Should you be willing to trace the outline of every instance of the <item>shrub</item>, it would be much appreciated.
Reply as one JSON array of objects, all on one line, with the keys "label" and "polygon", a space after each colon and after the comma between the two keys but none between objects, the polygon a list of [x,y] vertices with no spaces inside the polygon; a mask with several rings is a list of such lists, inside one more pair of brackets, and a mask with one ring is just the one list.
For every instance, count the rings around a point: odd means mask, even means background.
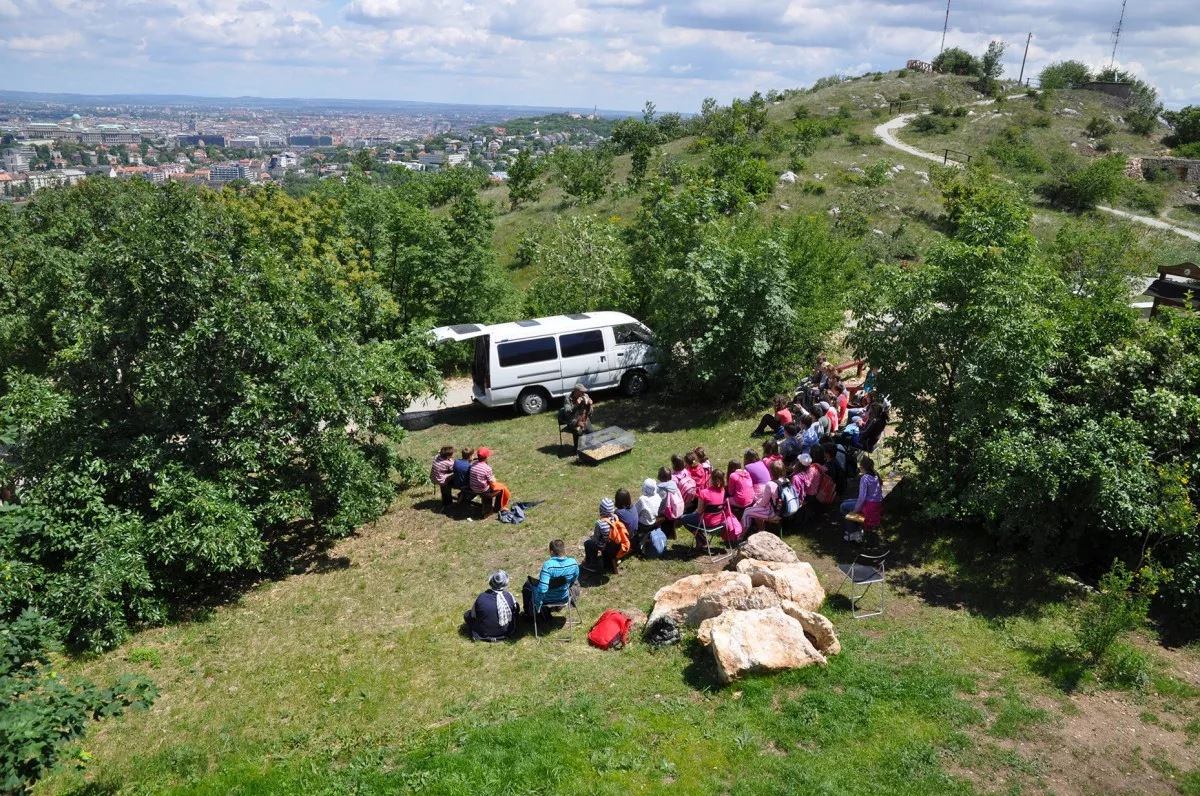
[{"label": "shrub", "polygon": [[1159,125],[1157,115],[1142,109],[1136,109],[1125,115],[1125,119],[1130,132],[1143,136],[1147,136],[1155,132]]},{"label": "shrub", "polygon": [[1136,209],[1157,215],[1167,203],[1169,193],[1165,187],[1148,182],[1141,182],[1133,180],[1128,180],[1123,191],[1123,198],[1126,204]]},{"label": "shrub", "polygon": [[1014,170],[1030,173],[1039,173],[1045,171],[1046,165],[1025,133],[1018,127],[1010,125],[997,134],[989,143],[985,151],[991,157],[998,162]]},{"label": "shrub", "polygon": [[1102,655],[1097,668],[1097,677],[1103,683],[1114,687],[1138,689],[1144,688],[1150,684],[1150,658],[1146,653],[1129,644],[1116,642]]},{"label": "shrub", "polygon": [[599,148],[587,150],[574,150],[563,147],[559,147],[550,158],[554,171],[550,180],[560,186],[567,195],[581,204],[588,204],[597,201],[605,195],[613,177],[613,158],[611,154]]},{"label": "shrub", "polygon": [[793,112],[793,120],[801,120],[809,118],[810,112],[807,106],[802,104],[796,106]]},{"label": "shrub", "polygon": [[1177,157],[1195,159],[1200,159],[1200,141],[1190,143],[1176,147],[1172,153]]},{"label": "shrub", "polygon": [[826,194],[826,186],[820,182],[810,181],[805,181],[801,187],[801,191],[806,194],[819,196]]},{"label": "shrub", "polygon": [[910,126],[915,132],[946,135],[958,128],[958,123],[952,119],[945,118],[932,114],[923,114],[914,119]]},{"label": "shrub", "polygon": [[1113,143],[1111,139],[1112,138],[1104,137],[1098,140],[1095,145],[1095,150],[1099,152],[1110,152],[1113,148]]},{"label": "shrub", "polygon": [[880,73],[876,73],[872,79],[872,82],[881,82],[883,79],[883,75]]},{"label": "shrub", "polygon": [[1034,103],[1034,108],[1043,112],[1049,112],[1052,108],[1054,93],[1052,90],[1043,87]]},{"label": "shrub", "polygon": [[1114,124],[1106,118],[1098,116],[1093,116],[1089,120],[1085,128],[1089,136],[1093,138],[1100,138],[1112,134],[1116,129]]},{"label": "shrub", "polygon": [[907,92],[901,92],[898,96],[898,100],[903,102],[904,101],[908,101],[912,99],[911,93]]},{"label": "shrub", "polygon": [[838,110],[838,117],[842,119],[848,119],[853,116],[854,108],[847,104],[842,104]]},{"label": "shrub", "polygon": [[1100,579],[1097,590],[1080,613],[1076,630],[1076,640],[1082,652],[1094,663],[1098,663],[1121,637],[1144,624],[1149,608],[1149,600],[1145,595],[1133,590],[1135,576],[1120,560],[1114,560],[1112,568]]},{"label": "shrub", "polygon": [[623,297],[627,292],[629,280],[628,265],[618,226],[594,216],[566,216],[560,218],[551,231],[545,234],[537,247],[534,262],[538,274],[532,283],[526,297],[526,312],[531,318],[559,314],[588,312],[602,309],[626,309]]},{"label": "shrub", "polygon": [[908,69],[900,69],[897,73],[897,78],[906,78],[908,75]]},{"label": "shrub", "polygon": [[1052,119],[1050,115],[1046,114],[1039,114],[1032,117],[1029,121],[1029,125],[1033,127],[1045,129],[1052,127]]},{"label": "shrub", "polygon": [[[104,689],[82,678],[67,679],[52,671],[49,654],[57,648],[54,624],[28,609],[14,620],[0,626],[0,785],[6,793],[24,794],[47,773],[63,765],[63,757],[70,745],[83,737],[90,722],[121,715],[124,710],[144,710],[157,698],[158,690],[153,683],[142,677],[126,675]],[[71,762],[81,766],[86,758],[78,750]]]},{"label": "shrub", "polygon": [[870,187],[880,187],[890,181],[893,175],[891,171],[892,163],[885,159],[879,159],[865,168],[863,178],[865,184]]},{"label": "shrub", "polygon": [[940,53],[931,64],[936,72],[960,75],[979,75],[981,68],[980,61],[966,51],[960,48],[949,48]]},{"label": "shrub", "polygon": [[1125,157],[1120,155],[1110,155],[1082,166],[1080,158],[1072,157],[1057,166],[1055,174],[1038,186],[1038,191],[1053,203],[1076,210],[1090,209],[1102,202],[1111,201],[1119,195],[1124,186],[1124,175]]},{"label": "shrub", "polygon": [[1042,70],[1039,77],[1042,89],[1080,89],[1094,79],[1089,66],[1079,61],[1068,60],[1050,64]]}]

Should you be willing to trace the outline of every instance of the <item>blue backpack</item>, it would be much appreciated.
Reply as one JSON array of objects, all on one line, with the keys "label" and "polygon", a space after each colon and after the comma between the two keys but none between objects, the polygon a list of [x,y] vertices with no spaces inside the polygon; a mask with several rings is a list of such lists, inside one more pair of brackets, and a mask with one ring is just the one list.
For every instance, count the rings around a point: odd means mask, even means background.
[{"label": "blue backpack", "polygon": [[665,553],[667,546],[667,538],[662,530],[654,529],[645,538],[643,542],[643,554],[649,558],[660,558]]},{"label": "blue backpack", "polygon": [[790,480],[784,482],[780,482],[780,487],[775,502],[775,508],[776,512],[780,517],[785,518],[792,517],[799,511],[801,504],[798,492]]}]

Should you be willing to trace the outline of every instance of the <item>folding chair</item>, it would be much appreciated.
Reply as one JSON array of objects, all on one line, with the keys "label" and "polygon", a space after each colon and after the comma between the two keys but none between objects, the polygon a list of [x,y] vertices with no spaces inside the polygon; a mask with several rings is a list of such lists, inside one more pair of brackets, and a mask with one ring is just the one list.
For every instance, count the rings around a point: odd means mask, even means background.
[{"label": "folding chair", "polygon": [[[860,619],[884,614],[885,586],[885,562],[890,550],[874,555],[859,553],[852,564],[839,564],[838,569],[843,572],[844,577],[836,593],[840,592],[848,579],[851,583],[850,597],[853,618]],[[880,584],[880,607],[878,611],[863,613],[859,612],[858,603],[868,592],[873,584]],[[856,590],[860,587],[864,587],[861,593]]]},{"label": "folding chair", "polygon": [[710,526],[705,523],[703,514],[701,515],[699,529],[704,535],[706,551],[710,563],[717,563],[729,559],[734,555],[735,549],[734,543],[728,542],[723,542],[727,553],[718,557],[713,555],[711,544],[712,538],[726,531],[726,524],[723,522]]},{"label": "folding chair", "polygon": [[[564,643],[569,643],[573,638],[574,627],[579,623],[576,611],[580,590],[573,588],[578,581],[569,582],[565,576],[556,576],[550,579],[549,588],[554,589],[567,585],[566,598],[561,601],[542,603],[542,609],[548,609],[552,611],[565,609],[567,613],[565,626],[568,630],[568,637],[558,639]],[[540,639],[538,624],[538,617],[540,610],[533,613],[533,620],[536,639]]]}]

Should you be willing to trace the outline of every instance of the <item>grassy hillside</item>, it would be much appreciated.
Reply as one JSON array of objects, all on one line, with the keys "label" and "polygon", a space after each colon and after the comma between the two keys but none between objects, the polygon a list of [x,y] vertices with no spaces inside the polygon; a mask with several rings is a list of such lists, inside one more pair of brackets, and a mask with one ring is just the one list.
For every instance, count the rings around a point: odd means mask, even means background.
[{"label": "grassy hillside", "polygon": [[923,523],[907,521],[901,503],[889,502],[883,543],[894,549],[886,616],[855,622],[844,597],[832,596],[842,578],[835,565],[854,555],[830,517],[787,539],[814,566],[831,597],[825,603],[846,650],[828,666],[718,687],[707,654],[693,642],[656,651],[637,641],[619,653],[589,648],[581,636],[606,608],[650,610],[655,590],[683,575],[710,568],[681,550],[664,561],[631,560],[620,575],[586,587],[574,643],[561,644],[561,629],[536,642],[531,632],[508,644],[473,644],[460,633],[461,615],[495,568],[505,568],[517,585],[541,564],[548,539],[561,535],[573,555],[590,529],[599,498],[636,485],[671,453],[702,444],[718,462],[744,448],[752,419],[712,410],[679,422],[667,408],[642,401],[604,400],[598,405],[598,420],[637,431],[635,451],[595,468],[559,458],[553,419],[479,410],[409,436],[402,450],[425,460],[443,443],[485,443],[494,448],[497,472],[520,500],[544,500],[519,527],[470,520],[468,513],[434,514],[435,496],[428,486],[403,494],[384,518],[331,549],[309,551],[291,577],[265,584],[187,621],[141,633],[114,652],[69,666],[99,679],[133,669],[154,677],[164,693],[152,710],[100,725],[84,744],[92,758],[90,775],[60,774],[41,793],[307,794],[644,793],[750,794],[790,792],[850,793],[859,781],[884,794],[1169,792],[1198,785],[1196,741],[1200,736],[1200,660],[1194,651],[1162,652],[1140,639],[1152,660],[1152,683],[1136,692],[1106,690],[1055,652],[1071,638],[1076,587],[1015,559],[982,556]]},{"label": "grassy hillside", "polygon": [[[900,112],[889,107],[892,101],[906,100],[905,113],[940,101],[969,108],[957,130],[945,135],[928,135],[905,130],[899,136],[916,147],[930,152],[950,148],[979,156],[1005,127],[1038,116],[1050,119],[1049,127],[1027,126],[1034,148],[1043,152],[1064,148],[1087,158],[1100,155],[1084,129],[1093,116],[1117,120],[1121,101],[1096,92],[1074,91],[1054,93],[1047,112],[1035,110],[1031,97],[1009,100],[1001,106],[968,106],[983,99],[965,77],[891,72],[880,77],[854,79],[775,103],[768,109],[771,125],[788,126],[801,105],[810,117],[843,116],[844,134],[822,140],[793,184],[779,183],[770,199],[755,210],[766,219],[799,213],[832,217],[850,203],[867,214],[870,237],[861,244],[870,256],[917,257],[939,234],[940,194],[928,179],[934,164],[886,146],[873,134],[874,128]],[[627,224],[636,212],[640,198],[623,192],[587,206],[572,206],[557,187],[549,185],[539,201],[509,212],[506,188],[496,185],[483,193],[501,209],[495,237],[498,255],[522,288],[536,275],[516,260],[521,235],[552,225],[559,216],[585,213]],[[1200,244],[1168,232],[1138,227],[1162,265],[1200,257]],[[1164,220],[1200,229],[1200,204],[1185,197],[1196,188],[1176,183],[1165,187],[1170,195],[1161,215]],[[1118,131],[1107,137],[1113,150],[1142,156],[1167,152],[1156,136],[1144,137],[1123,132],[1118,123]],[[1033,230],[1040,240],[1050,241],[1064,222],[1078,217],[1038,202]],[[691,165],[703,162],[704,154],[695,150],[693,138],[684,138],[659,148],[663,157]],[[883,187],[867,188],[861,184],[862,170],[880,160],[901,167]],[[787,151],[772,148],[763,140],[769,164],[778,175],[794,166]],[[616,158],[616,181],[623,181],[629,173],[630,158]],[[1129,224],[1095,213],[1084,221],[1096,224]],[[1118,206],[1145,213],[1118,201]]]}]

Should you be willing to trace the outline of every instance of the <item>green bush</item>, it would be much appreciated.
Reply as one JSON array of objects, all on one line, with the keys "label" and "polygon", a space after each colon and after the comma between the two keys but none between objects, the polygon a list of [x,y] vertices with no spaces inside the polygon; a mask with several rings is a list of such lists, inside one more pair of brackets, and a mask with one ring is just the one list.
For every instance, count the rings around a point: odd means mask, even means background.
[{"label": "green bush", "polygon": [[1096,591],[1080,613],[1075,633],[1077,642],[1082,652],[1094,663],[1098,663],[1121,637],[1144,624],[1149,608],[1149,599],[1143,594],[1134,590],[1135,575],[1118,559],[1101,578]]},{"label": "green bush", "polygon": [[1014,170],[1029,173],[1040,173],[1046,170],[1046,165],[1026,133],[1016,126],[1010,125],[997,134],[989,143],[985,151],[994,160]]},{"label": "green bush", "polygon": [[801,189],[804,194],[820,196],[826,194],[826,186],[819,182],[811,181],[807,181],[802,184]]},{"label": "green bush", "polygon": [[1052,109],[1053,103],[1054,91],[1050,89],[1043,87],[1034,103],[1034,108],[1040,111],[1048,113]]},{"label": "green bush", "polygon": [[1174,156],[1183,158],[1196,159],[1200,159],[1200,141],[1190,143],[1176,147],[1173,152]]},{"label": "green bush", "polygon": [[1085,128],[1089,136],[1093,138],[1100,138],[1112,134],[1116,129],[1115,125],[1106,118],[1098,116],[1093,116],[1089,120]]},{"label": "green bush", "polygon": [[1039,114],[1032,117],[1029,121],[1030,126],[1043,129],[1049,129],[1052,125],[1052,117],[1047,114]]},{"label": "green bush", "polygon": [[889,182],[893,176],[891,169],[893,164],[889,161],[885,159],[880,159],[864,168],[864,183],[870,187],[880,187]]},{"label": "green bush", "polygon": [[908,76],[908,69],[900,69],[897,73],[896,77],[902,79]]},{"label": "green bush", "polygon": [[559,146],[550,159],[553,169],[550,181],[560,186],[567,195],[580,204],[587,204],[597,201],[606,194],[613,177],[613,156],[600,148],[585,150],[574,150]]},{"label": "green bush", "polygon": [[872,79],[872,82],[881,82],[883,79],[883,75],[880,73],[876,73]]},{"label": "green bush", "polygon": [[958,123],[952,119],[941,117],[934,114],[923,114],[915,118],[910,125],[910,128],[917,132],[924,133],[944,135],[954,131],[958,127]]},{"label": "green bush", "polygon": [[1135,209],[1157,215],[1166,205],[1168,198],[1168,190],[1161,185],[1133,180],[1128,180],[1123,191],[1123,198],[1126,204]]},{"label": "green bush", "polygon": [[981,74],[981,63],[977,58],[961,48],[952,47],[942,51],[932,63],[935,72],[950,74],[975,76]]},{"label": "green bush", "polygon": [[58,648],[53,623],[28,609],[14,619],[0,624],[0,787],[7,793],[25,794],[47,773],[63,767],[68,758],[74,766],[81,766],[86,759],[79,749],[68,757],[68,750],[83,737],[90,722],[121,715],[126,709],[139,710],[147,708],[158,696],[157,686],[143,677],[125,675],[104,690],[82,678],[66,678],[51,669],[49,654]]},{"label": "green bush", "polygon": [[838,109],[838,117],[842,119],[850,119],[853,115],[855,109],[851,105],[843,104]]},{"label": "green bush", "polygon": [[1042,70],[1039,76],[1042,89],[1080,89],[1093,80],[1093,76],[1090,67],[1079,61],[1068,60],[1050,64]]},{"label": "green bush", "polygon": [[1172,126],[1177,144],[1181,146],[1200,142],[1200,105],[1189,105],[1177,111],[1163,111],[1163,117]]},{"label": "green bush", "polygon": [[1111,201],[1119,195],[1124,187],[1126,179],[1124,175],[1125,157],[1121,155],[1109,155],[1084,165],[1080,158],[1073,157],[1065,160],[1056,167],[1055,173],[1038,186],[1038,192],[1055,204],[1075,210],[1090,209],[1103,202]]}]

